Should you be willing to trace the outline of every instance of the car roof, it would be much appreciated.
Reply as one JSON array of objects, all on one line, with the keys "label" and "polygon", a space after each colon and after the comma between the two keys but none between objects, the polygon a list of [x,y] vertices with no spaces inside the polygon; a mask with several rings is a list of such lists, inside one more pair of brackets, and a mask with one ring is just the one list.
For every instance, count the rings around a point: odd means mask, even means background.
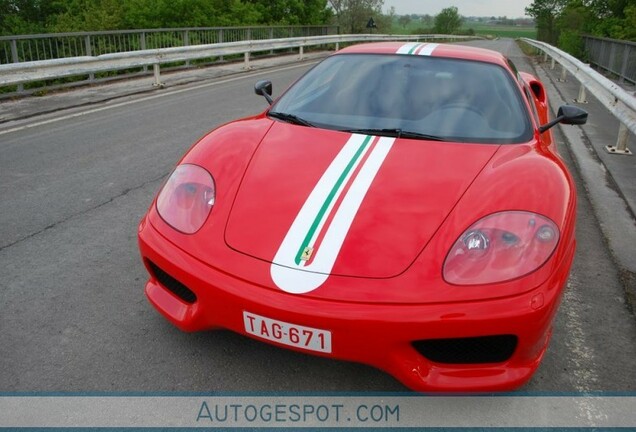
[{"label": "car roof", "polygon": [[373,54],[392,54],[415,55],[427,55],[435,57],[440,57],[464,59],[498,64],[507,67],[507,62],[505,57],[501,53],[486,49],[463,45],[427,42],[380,42],[376,43],[368,43],[355,45],[347,47],[337,52],[336,54],[354,53]]}]

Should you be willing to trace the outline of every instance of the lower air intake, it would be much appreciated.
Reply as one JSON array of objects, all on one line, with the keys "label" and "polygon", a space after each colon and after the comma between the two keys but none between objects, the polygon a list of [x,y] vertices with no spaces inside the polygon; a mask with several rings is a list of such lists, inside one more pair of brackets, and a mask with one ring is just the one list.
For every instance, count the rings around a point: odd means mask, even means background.
[{"label": "lower air intake", "polygon": [[433,339],[414,341],[412,344],[417,351],[429,360],[437,363],[458,364],[471,364],[498,363],[506,361],[511,357],[515,350],[517,345],[517,337],[513,335],[498,335],[494,336],[489,336],[465,338]]},{"label": "lower air intake", "polygon": [[191,304],[197,301],[196,294],[180,282],[168,274],[151,261],[148,262],[153,274],[159,283],[168,290],[184,301]]}]

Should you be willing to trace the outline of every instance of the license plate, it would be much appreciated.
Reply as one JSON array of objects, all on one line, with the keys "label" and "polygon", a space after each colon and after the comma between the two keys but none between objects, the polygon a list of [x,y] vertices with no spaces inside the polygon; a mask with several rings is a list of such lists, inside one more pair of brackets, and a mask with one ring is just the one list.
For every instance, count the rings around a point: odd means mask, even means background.
[{"label": "license plate", "polygon": [[327,353],[331,353],[331,332],[326,330],[302,326],[265,317],[245,311],[243,313],[245,331],[260,338],[307,350]]}]

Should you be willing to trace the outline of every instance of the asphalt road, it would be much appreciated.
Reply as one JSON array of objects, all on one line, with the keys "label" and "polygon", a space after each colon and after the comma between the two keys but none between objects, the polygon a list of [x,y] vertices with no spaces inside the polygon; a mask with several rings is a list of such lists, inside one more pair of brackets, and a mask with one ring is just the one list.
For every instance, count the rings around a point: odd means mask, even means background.
[{"label": "asphalt road", "polygon": [[[136,225],[160,185],[185,150],[201,135],[225,121],[257,112],[267,106],[265,100],[253,94],[252,83],[266,75],[273,80],[276,95],[311,65],[281,68],[168,90],[149,96],[140,95],[81,110],[79,114],[37,126],[38,118],[30,119],[29,128],[0,135],[0,392],[60,391],[65,392],[200,391],[403,391],[404,387],[387,374],[366,366],[324,359],[276,348],[226,331],[185,334],[170,325],[147,303],[142,290],[147,275],[137,254]],[[617,269],[613,263],[579,177],[578,251],[567,291],[556,322],[552,343],[538,372],[524,391],[636,391],[636,321],[627,309]],[[533,69],[512,41],[476,42],[506,52],[522,71]],[[561,144],[564,159],[571,165],[566,145]]]}]

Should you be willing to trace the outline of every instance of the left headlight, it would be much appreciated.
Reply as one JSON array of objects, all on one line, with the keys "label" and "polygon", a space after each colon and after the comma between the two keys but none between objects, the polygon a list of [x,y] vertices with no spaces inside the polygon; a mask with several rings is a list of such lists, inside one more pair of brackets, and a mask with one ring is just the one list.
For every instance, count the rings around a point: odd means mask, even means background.
[{"label": "left headlight", "polygon": [[516,211],[506,211],[486,216],[469,227],[457,240],[446,257],[443,267],[443,277],[449,283],[459,285],[475,285],[502,282],[518,278],[533,272],[546,263],[556,248],[559,240],[559,231],[555,223],[546,217],[532,212]]},{"label": "left headlight", "polygon": [[159,193],[156,203],[157,210],[162,219],[176,230],[186,234],[193,234],[201,228],[208,217],[215,202],[215,185],[214,180],[210,173],[200,166],[189,164],[184,164],[177,167]]}]

